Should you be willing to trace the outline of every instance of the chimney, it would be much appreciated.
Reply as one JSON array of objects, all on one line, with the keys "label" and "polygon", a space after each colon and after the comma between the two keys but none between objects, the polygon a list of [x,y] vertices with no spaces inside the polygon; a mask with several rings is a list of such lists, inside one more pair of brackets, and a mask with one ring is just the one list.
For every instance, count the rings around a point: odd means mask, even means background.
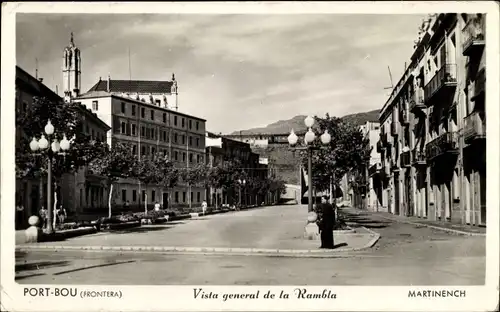
[{"label": "chimney", "polygon": [[110,92],[110,79],[111,81],[110,76],[108,73],[107,86],[107,92]]},{"label": "chimney", "polygon": [[43,82],[43,78],[38,78],[38,81],[42,83]]}]

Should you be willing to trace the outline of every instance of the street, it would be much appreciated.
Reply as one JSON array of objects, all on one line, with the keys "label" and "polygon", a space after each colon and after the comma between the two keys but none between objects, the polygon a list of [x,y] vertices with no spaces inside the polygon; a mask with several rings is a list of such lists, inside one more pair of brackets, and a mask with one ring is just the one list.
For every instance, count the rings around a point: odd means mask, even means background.
[{"label": "street", "polygon": [[[338,257],[322,258],[268,256],[258,255],[235,255],[187,254],[144,252],[113,252],[50,250],[16,252],[16,280],[20,283],[96,284],[149,285],[177,284],[246,285],[283,285],[287,284],[310,285],[478,285],[484,284],[485,272],[485,237],[470,237],[453,235],[428,228],[388,221],[369,213],[356,222],[382,235],[374,248],[361,251],[338,252]],[[301,238],[307,211],[306,206],[274,206],[251,210],[204,217],[154,229],[148,228],[127,232],[93,234],[51,244],[77,246],[106,245],[110,246],[157,245],[200,247],[304,248],[316,249],[319,241],[308,241]]]}]

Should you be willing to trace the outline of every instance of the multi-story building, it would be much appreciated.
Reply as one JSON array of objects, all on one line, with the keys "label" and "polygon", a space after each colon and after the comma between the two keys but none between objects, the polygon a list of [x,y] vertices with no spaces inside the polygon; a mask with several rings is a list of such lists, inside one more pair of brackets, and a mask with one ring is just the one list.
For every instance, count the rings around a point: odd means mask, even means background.
[{"label": "multi-story building", "polygon": [[[260,159],[259,154],[252,152],[250,144],[228,138],[224,136],[217,135],[207,131],[206,134],[206,154],[207,164],[211,167],[223,165],[232,160],[238,159],[241,163],[241,172],[246,174],[249,177],[266,177],[268,174],[268,164]],[[217,207],[222,204],[227,204],[231,205],[236,204],[239,199],[237,196],[237,190],[231,189],[226,190],[218,189],[209,189],[208,205]],[[242,205],[252,205],[259,204],[265,200],[263,198],[252,196],[244,191],[243,186]]]},{"label": "multi-story building", "polygon": [[[416,44],[410,63],[381,111],[380,120],[382,125],[380,141],[378,145],[382,161],[381,168],[387,178],[382,202],[388,204],[389,211],[395,214],[423,217],[428,219],[471,224],[485,224],[486,209],[485,202],[485,118],[484,95],[485,91],[484,16],[480,14],[435,14],[422,24],[420,37]],[[388,164],[391,170],[385,169]]]},{"label": "multi-story building", "polygon": [[360,126],[360,129],[369,143],[369,147],[371,151],[369,159],[366,168],[368,168],[368,172],[366,174],[366,180],[368,183],[368,187],[366,191],[366,209],[373,211],[378,211],[379,207],[381,206],[381,202],[379,196],[382,189],[380,184],[380,180],[378,175],[370,175],[370,170],[374,165],[376,170],[376,165],[380,163],[380,156],[377,150],[377,143],[379,139],[380,135],[380,124],[377,122],[372,122],[368,121],[365,125]]},{"label": "multi-story building", "polygon": [[[65,208],[69,214],[78,213],[82,212],[86,210],[106,206],[107,194],[107,185],[104,177],[97,176],[90,174],[85,167],[73,173],[64,174],[61,178],[60,185],[58,192],[58,200]],[[43,84],[43,79],[34,77],[16,65],[16,114],[28,109],[32,105],[34,96],[43,97],[58,105],[64,105],[63,99],[50,89]],[[32,215],[37,214],[42,205],[47,206],[46,200],[47,186],[47,182],[45,178],[39,179],[16,179],[16,204],[24,206],[23,217],[15,222],[18,227],[22,227],[27,225],[27,218]],[[95,114],[83,106],[80,106],[80,111],[84,118],[82,132],[89,135],[95,140],[103,140],[110,128]],[[21,128],[18,124],[16,127],[16,147],[18,147],[21,139],[25,135]]]},{"label": "multi-story building", "polygon": [[[109,76],[106,81],[100,80],[86,92],[82,94],[78,91],[71,92],[79,89],[81,71],[70,66],[81,63],[81,53],[68,53],[66,48],[63,71],[69,78],[69,82],[63,86],[68,100],[79,102],[101,118],[111,129],[106,138],[107,143],[111,146],[116,143],[126,143],[130,145],[133,153],[139,157],[161,154],[167,156],[179,167],[187,167],[205,163],[205,120],[201,118],[182,113],[171,108],[177,109],[177,82],[173,74],[171,81],[112,80]],[[121,179],[117,183],[114,194],[114,203],[119,206],[127,204],[131,210],[146,205],[152,206],[157,202],[162,204],[164,208],[172,207],[200,205],[205,198],[205,193],[202,187],[189,186],[180,184],[172,189],[166,189],[161,186],[145,186],[133,179]],[[70,51],[78,50],[71,39]],[[73,56],[71,62],[65,59]]]}]

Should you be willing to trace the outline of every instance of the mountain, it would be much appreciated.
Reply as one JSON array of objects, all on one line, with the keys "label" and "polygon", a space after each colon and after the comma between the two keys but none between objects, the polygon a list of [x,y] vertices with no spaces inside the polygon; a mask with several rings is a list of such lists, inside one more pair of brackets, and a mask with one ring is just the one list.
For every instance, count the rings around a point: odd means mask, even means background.
[{"label": "mountain", "polygon": [[[231,134],[255,134],[264,133],[268,134],[287,133],[292,129],[296,132],[307,131],[306,127],[304,124],[305,115],[299,115],[287,120],[281,120],[268,125],[265,127],[253,128],[245,130],[236,131]],[[353,124],[358,126],[364,124],[368,121],[378,121],[379,110],[373,110],[371,111],[351,114],[341,117],[344,121],[349,122]]]}]

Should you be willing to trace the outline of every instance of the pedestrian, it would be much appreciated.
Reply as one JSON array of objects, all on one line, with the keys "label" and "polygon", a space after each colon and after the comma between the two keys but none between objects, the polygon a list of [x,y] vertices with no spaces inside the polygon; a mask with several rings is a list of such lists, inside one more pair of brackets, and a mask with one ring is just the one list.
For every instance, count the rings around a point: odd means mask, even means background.
[{"label": "pedestrian", "polygon": [[58,207],[60,208],[56,210],[57,212],[57,217],[60,225],[64,224],[64,223],[66,219],[67,215],[66,211],[62,205]]},{"label": "pedestrian", "polygon": [[47,213],[48,213],[47,209],[45,209],[44,205],[42,205],[40,210],[39,211],[39,215],[41,219],[41,225],[42,229],[45,229],[47,226]]},{"label": "pedestrian", "polygon": [[319,222],[319,226],[321,239],[321,248],[332,249],[334,248],[334,240],[333,233],[335,222],[335,210],[333,206],[328,201],[328,196],[323,196],[321,200],[322,201],[318,208],[321,213]]},{"label": "pedestrian", "polygon": [[207,206],[207,202],[204,200],[202,203],[202,210],[204,216],[206,214]]},{"label": "pedestrian", "polygon": [[161,206],[160,205],[157,201],[154,206],[154,210],[156,211],[160,211]]}]

